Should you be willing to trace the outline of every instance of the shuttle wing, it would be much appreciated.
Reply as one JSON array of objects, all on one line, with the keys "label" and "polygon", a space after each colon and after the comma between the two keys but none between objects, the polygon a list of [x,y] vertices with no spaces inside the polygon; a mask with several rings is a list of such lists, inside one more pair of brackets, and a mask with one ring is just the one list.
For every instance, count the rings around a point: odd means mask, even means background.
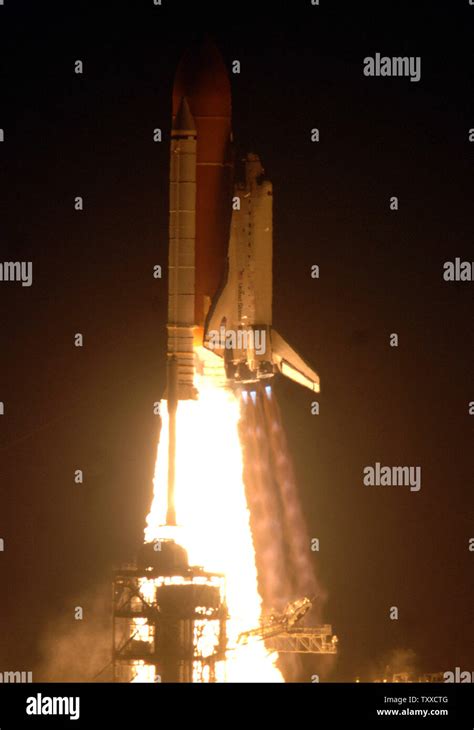
[{"label": "shuttle wing", "polygon": [[271,340],[272,338],[272,358],[274,363],[283,375],[317,393],[320,392],[320,380],[318,375],[295,351],[283,338],[275,329],[272,329]]}]

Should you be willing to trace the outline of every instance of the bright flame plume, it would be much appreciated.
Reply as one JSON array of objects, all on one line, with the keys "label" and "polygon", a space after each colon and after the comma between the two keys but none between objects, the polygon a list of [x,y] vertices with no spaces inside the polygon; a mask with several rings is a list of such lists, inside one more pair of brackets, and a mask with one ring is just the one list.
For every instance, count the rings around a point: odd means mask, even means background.
[{"label": "bright flame plume", "polygon": [[229,645],[225,671],[226,681],[269,682],[284,681],[275,664],[278,655],[268,653],[262,641],[256,641],[246,646],[237,646],[237,638],[240,632],[259,626],[261,611],[261,598],[258,591],[256,564],[243,478],[243,459],[238,426],[240,415],[239,400],[230,388],[223,387],[222,366],[217,367],[215,355],[199,348],[197,353],[204,373],[195,377],[200,399],[179,401],[177,412],[176,448],[175,501],[178,528],[164,528],[167,508],[168,441],[168,415],[165,400],[161,409],[162,425],[154,478],[154,497],[145,532],[146,542],[172,537],[188,551],[190,565],[202,566],[206,571],[222,573],[226,576],[226,593],[229,618],[227,629]]}]

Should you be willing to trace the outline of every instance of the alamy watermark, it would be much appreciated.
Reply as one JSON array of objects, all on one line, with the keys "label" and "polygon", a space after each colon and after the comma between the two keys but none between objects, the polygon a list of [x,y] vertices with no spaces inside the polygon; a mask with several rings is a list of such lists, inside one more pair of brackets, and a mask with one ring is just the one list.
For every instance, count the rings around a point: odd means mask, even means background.
[{"label": "alamy watermark", "polygon": [[244,329],[232,330],[222,327],[218,330],[210,330],[207,335],[207,345],[209,349],[224,349],[250,351],[253,350],[258,355],[263,355],[266,351],[266,329]]},{"label": "alamy watermark", "polygon": [[66,697],[52,697],[38,693],[37,695],[28,697],[26,701],[26,715],[62,715],[69,716],[69,720],[77,720],[80,716],[80,699],[78,696]]},{"label": "alamy watermark", "polygon": [[32,285],[33,277],[33,266],[32,262],[20,262],[6,262],[0,263],[0,282],[21,282],[22,287],[29,287]]},{"label": "alamy watermark", "polygon": [[464,261],[457,257],[452,261],[446,261],[443,266],[444,271],[443,278],[446,281],[474,281],[474,262]]},{"label": "alamy watermark", "polygon": [[419,491],[421,488],[421,466],[383,466],[377,461],[374,466],[366,466],[363,470],[363,484],[366,486],[405,486],[410,487],[410,491]]},{"label": "alamy watermark", "polygon": [[363,62],[364,64],[363,74],[368,77],[380,76],[385,77],[389,76],[396,77],[409,77],[411,82],[418,82],[421,78],[421,57],[393,57],[383,56],[378,52],[372,57],[365,57]]},{"label": "alamy watermark", "polygon": [[33,675],[31,671],[0,671],[0,683],[33,683]]},{"label": "alamy watermark", "polygon": [[466,671],[462,671],[459,667],[455,667],[454,671],[448,671],[443,673],[444,683],[474,683],[474,672]]}]

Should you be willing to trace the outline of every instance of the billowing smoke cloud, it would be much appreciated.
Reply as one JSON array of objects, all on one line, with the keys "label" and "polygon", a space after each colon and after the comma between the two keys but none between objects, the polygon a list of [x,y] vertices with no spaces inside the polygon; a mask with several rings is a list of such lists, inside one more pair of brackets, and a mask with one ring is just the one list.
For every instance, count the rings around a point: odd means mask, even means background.
[{"label": "billowing smoke cloud", "polygon": [[[321,622],[322,607],[327,596],[316,576],[314,569],[314,557],[310,550],[310,542],[300,501],[296,481],[278,404],[274,393],[270,394],[263,388],[257,388],[254,398],[247,398],[242,404],[240,432],[244,456],[244,480],[256,557],[260,593],[262,597],[264,611],[283,611],[288,603],[306,596],[315,598],[314,607],[303,623],[317,624]],[[280,667],[287,681],[311,681],[312,673],[296,654],[280,656]],[[316,672],[320,678],[327,675],[334,663],[334,657],[312,657],[325,660],[316,662],[322,669]]]},{"label": "billowing smoke cloud", "polygon": [[[104,584],[83,595],[80,600],[71,600],[70,604],[58,613],[58,617],[52,620],[43,635],[39,647],[42,658],[33,671],[34,682],[97,682],[110,681],[112,677],[111,657],[112,645],[111,617],[112,613],[110,584]],[[79,620],[75,618],[76,607],[83,608],[83,618]]]},{"label": "billowing smoke cloud", "polygon": [[394,675],[407,674],[411,680],[418,676],[417,655],[412,649],[402,648],[397,648],[387,654],[371,668],[370,672],[369,681],[383,681],[385,678],[388,682],[393,681]]}]

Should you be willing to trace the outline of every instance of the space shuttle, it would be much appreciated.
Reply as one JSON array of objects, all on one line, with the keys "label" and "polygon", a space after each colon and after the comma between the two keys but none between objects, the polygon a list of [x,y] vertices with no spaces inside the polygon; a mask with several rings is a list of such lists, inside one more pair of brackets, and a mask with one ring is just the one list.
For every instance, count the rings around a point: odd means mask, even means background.
[{"label": "space shuttle", "polygon": [[224,366],[227,385],[247,387],[260,382],[268,383],[279,372],[316,393],[320,390],[319,376],[272,326],[273,190],[258,155],[249,152],[243,160],[243,180],[234,181],[234,153],[231,126],[231,95],[229,79],[223,59],[213,43],[207,40],[183,56],[177,70],[173,90],[173,114],[170,157],[169,277],[168,316],[168,397],[177,400],[197,397],[194,381],[195,370],[203,367],[200,352]]}]

